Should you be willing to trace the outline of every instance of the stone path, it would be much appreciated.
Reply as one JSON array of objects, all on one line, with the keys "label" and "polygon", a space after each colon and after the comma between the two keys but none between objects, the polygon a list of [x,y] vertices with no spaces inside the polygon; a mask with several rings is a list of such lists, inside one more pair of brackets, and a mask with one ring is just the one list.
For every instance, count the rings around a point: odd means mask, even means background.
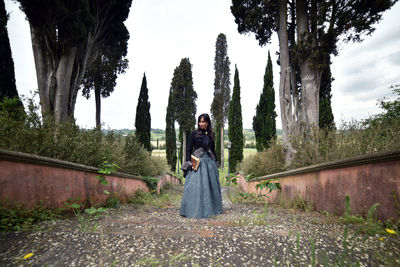
[{"label": "stone path", "polygon": [[[0,266],[14,266],[18,265],[33,266],[248,266],[304,266],[312,264],[314,252],[317,265],[325,263],[331,265],[349,265],[358,262],[363,266],[400,266],[400,239],[396,237],[385,237],[382,242],[377,236],[369,237],[363,242],[361,235],[350,243],[355,246],[347,251],[343,245],[345,225],[338,222],[337,218],[324,216],[318,213],[283,209],[278,206],[268,206],[252,204],[230,204],[224,187],[224,213],[209,219],[189,219],[179,216],[179,203],[183,186],[171,188],[155,202],[150,205],[123,205],[117,209],[110,209],[106,215],[100,218],[98,229],[93,232],[81,230],[76,218],[41,223],[40,230],[32,232],[0,233]],[[31,252],[35,254],[30,258],[23,261],[23,256]],[[359,226],[348,226],[351,234]],[[313,250],[310,239],[314,240],[315,247]]]}]

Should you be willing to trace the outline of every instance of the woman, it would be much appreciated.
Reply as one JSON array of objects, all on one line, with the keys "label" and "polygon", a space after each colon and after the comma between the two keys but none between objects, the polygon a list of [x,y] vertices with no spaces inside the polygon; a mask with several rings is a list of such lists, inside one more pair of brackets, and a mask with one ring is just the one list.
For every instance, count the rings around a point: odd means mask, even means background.
[{"label": "woman", "polygon": [[[208,114],[201,114],[198,118],[198,129],[192,132],[186,150],[186,161],[183,166],[182,169],[187,171],[180,211],[180,215],[191,218],[205,218],[222,213],[222,201],[218,168],[216,162],[216,158],[214,136],[212,130],[210,118]],[[192,170],[191,155],[193,154],[201,160],[197,170]]]}]

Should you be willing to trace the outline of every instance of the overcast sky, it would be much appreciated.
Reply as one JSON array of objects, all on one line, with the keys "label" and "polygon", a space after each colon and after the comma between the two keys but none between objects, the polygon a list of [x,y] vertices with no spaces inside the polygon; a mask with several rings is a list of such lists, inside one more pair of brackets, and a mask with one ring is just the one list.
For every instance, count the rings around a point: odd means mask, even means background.
[{"label": "overcast sky", "polygon": [[[151,127],[164,129],[169,90],[174,70],[179,64],[182,58],[189,57],[192,66],[194,88],[198,95],[197,104],[197,115],[205,112],[209,113],[213,96],[215,44],[218,33],[224,33],[227,37],[228,53],[231,63],[231,88],[233,88],[234,65],[238,66],[241,89],[241,99],[244,128],[251,128],[256,106],[262,90],[268,51],[270,49],[274,71],[274,85],[276,96],[277,127],[281,128],[280,110],[278,97],[279,83],[279,67],[276,63],[278,47],[277,37],[275,33],[271,43],[261,48],[253,35],[240,35],[230,10],[231,0],[133,0],[129,18],[125,23],[130,33],[128,50],[129,68],[126,73],[119,76],[115,90],[110,97],[102,99],[102,109],[101,120],[107,128],[117,129],[126,128],[134,128],[134,122],[138,97],[143,76],[146,72],[151,108]],[[361,119],[380,112],[376,104],[379,98],[392,96],[389,85],[400,84],[400,3],[398,3],[383,15],[383,20],[376,26],[377,30],[362,43],[342,45],[338,56],[333,59],[332,72],[334,79],[332,93],[332,107],[336,123],[356,119]],[[29,96],[29,92],[37,89],[36,77],[28,22],[16,3],[11,0],[5,0],[7,11],[10,15],[8,29],[15,67],[18,94]],[[95,127],[95,107],[94,98],[87,100],[79,94],[74,115],[79,125],[88,128]]]}]

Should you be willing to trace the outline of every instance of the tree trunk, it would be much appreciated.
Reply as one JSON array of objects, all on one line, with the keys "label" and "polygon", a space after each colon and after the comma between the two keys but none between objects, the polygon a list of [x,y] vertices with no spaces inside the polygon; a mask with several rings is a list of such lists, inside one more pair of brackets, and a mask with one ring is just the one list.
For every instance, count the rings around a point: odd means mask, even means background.
[{"label": "tree trunk", "polygon": [[39,91],[40,103],[43,117],[50,115],[54,115],[53,101],[56,88],[56,82],[55,71],[58,61],[52,54],[47,51],[45,37],[41,36],[37,29],[30,25],[32,45],[33,52],[35,64],[38,87]]},{"label": "tree trunk", "polygon": [[36,71],[42,116],[53,115],[56,123],[64,122],[69,115],[73,117],[76,100],[85,70],[90,61],[90,58],[95,56],[92,52],[96,42],[89,32],[86,40],[83,42],[82,47],[74,47],[66,49],[61,56],[58,55],[56,49],[57,44],[50,40],[52,36],[56,37],[56,33],[50,33],[42,34],[40,29],[30,25],[32,45]]},{"label": "tree trunk", "polygon": [[[319,92],[322,70],[318,70],[314,65],[309,55],[302,58],[300,54],[299,58],[299,62],[301,82],[301,97],[302,101],[301,110],[301,115],[300,119],[302,127],[309,129],[314,126],[318,126],[319,118]],[[306,5],[305,0],[298,0],[296,5],[297,35],[298,43],[302,42],[305,44],[310,41],[307,40],[311,33],[309,32],[308,17],[306,10]]]},{"label": "tree trunk", "polygon": [[57,86],[56,90],[54,110],[55,120],[56,124],[57,123],[65,122],[68,116],[70,94],[71,90],[70,91],[71,85],[71,79],[74,65],[75,61],[75,57],[77,49],[76,47],[72,47],[65,52],[61,57],[59,63],[56,73]]},{"label": "tree trunk", "polygon": [[183,137],[182,152],[182,163],[183,165],[186,160],[186,130],[183,130]]},{"label": "tree trunk", "polygon": [[95,95],[96,113],[96,128],[100,129],[101,127],[101,99],[100,88],[97,87],[99,86],[95,86]]},{"label": "tree trunk", "polygon": [[279,93],[280,99],[281,115],[283,135],[283,144],[285,152],[285,161],[286,165],[290,165],[292,161],[292,157],[293,149],[291,145],[290,138],[292,131],[294,122],[292,112],[292,102],[290,90],[291,84],[291,69],[289,63],[288,33],[287,32],[287,0],[279,0],[279,26],[278,33],[280,57],[280,63],[281,69],[280,76]]},{"label": "tree trunk", "polygon": [[221,145],[221,158],[220,167],[223,172],[224,168],[224,127],[221,123],[221,129],[220,127],[221,135],[220,139]]}]

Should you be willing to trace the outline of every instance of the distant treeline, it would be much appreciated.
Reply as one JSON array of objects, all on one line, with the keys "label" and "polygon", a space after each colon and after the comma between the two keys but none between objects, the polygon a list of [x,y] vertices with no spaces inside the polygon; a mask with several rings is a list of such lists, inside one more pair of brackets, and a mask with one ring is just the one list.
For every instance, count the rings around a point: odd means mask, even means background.
[{"label": "distant treeline", "polygon": [[[165,141],[165,130],[159,129],[151,129],[151,141]],[[255,144],[256,140],[255,139],[254,129],[243,129],[243,133],[245,138],[246,144],[253,143]],[[130,135],[135,133],[135,129],[104,129],[103,132],[107,133],[113,130],[115,134],[122,135]],[[282,134],[282,130],[281,129],[277,129],[277,136],[278,140],[281,139]],[[176,129],[176,133],[177,139],[179,134],[179,129]],[[227,134],[226,134],[224,139],[227,143],[228,139],[228,138]],[[228,133],[227,129],[226,128],[225,133]]]}]

